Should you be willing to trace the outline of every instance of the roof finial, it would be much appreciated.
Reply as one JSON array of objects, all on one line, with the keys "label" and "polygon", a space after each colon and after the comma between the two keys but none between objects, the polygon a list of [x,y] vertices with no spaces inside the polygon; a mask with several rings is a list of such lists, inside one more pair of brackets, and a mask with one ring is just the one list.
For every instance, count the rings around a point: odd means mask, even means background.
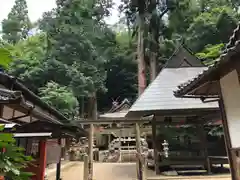
[{"label": "roof finial", "polygon": [[114,100],[112,97],[112,105],[114,108],[118,106],[119,104],[118,100],[120,97],[119,96]]}]

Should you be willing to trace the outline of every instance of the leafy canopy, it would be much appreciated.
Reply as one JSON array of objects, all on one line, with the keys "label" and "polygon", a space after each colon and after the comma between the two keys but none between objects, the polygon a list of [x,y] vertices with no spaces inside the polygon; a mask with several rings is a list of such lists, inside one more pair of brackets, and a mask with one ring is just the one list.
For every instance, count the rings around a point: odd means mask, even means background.
[{"label": "leafy canopy", "polygon": [[42,100],[52,106],[56,107],[60,112],[68,117],[73,117],[76,112],[75,112],[78,105],[78,102],[76,98],[71,90],[65,86],[61,86],[58,84],[54,82],[48,82],[45,87],[43,87],[39,89],[40,91],[39,95],[40,95]]},{"label": "leafy canopy", "polygon": [[15,0],[15,3],[10,12],[8,15],[8,18],[3,20],[2,23],[2,31],[3,35],[2,38],[8,42],[15,44],[16,43],[21,39],[25,39],[28,35],[28,33],[32,26],[29,19],[28,14],[27,5],[26,0]]}]

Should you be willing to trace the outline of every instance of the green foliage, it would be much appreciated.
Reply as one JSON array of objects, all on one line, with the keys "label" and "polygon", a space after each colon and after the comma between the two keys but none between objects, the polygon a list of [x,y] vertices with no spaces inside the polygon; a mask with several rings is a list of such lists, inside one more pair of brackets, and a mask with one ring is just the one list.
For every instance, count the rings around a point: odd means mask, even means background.
[{"label": "green foliage", "polygon": [[[3,148],[6,150],[0,152],[0,175],[4,175],[8,177],[9,178],[16,180],[28,180],[31,175],[34,175],[32,174],[27,172],[23,172],[23,169],[26,168],[30,161],[32,161],[32,158],[24,155],[24,149],[16,146],[15,141],[14,137],[13,139],[13,134],[5,133],[0,133],[0,149],[2,150]],[[1,126],[0,132],[2,132],[5,126]]]},{"label": "green foliage", "polygon": [[44,102],[46,102],[60,111],[60,112],[68,117],[73,117],[76,113],[78,102],[72,91],[68,87],[64,86],[60,86],[60,85],[54,82],[48,82],[45,87],[39,88],[40,92],[39,94],[41,98]]},{"label": "green foliage", "polygon": [[219,57],[224,46],[224,44],[218,44],[216,45],[207,45],[203,51],[201,52],[196,54],[196,56],[200,58],[201,59],[203,59],[205,64],[208,65],[210,65]]},{"label": "green foliage", "polygon": [[202,13],[194,19],[193,23],[192,23],[188,29],[189,36],[188,38],[188,42],[190,46],[194,51],[198,52],[203,50],[206,45],[211,44],[213,45],[221,43],[226,43],[228,40],[233,31],[237,24],[237,17],[236,19],[237,14],[229,7],[225,6],[219,6],[221,7],[214,8],[210,11]]},{"label": "green foliage", "polygon": [[45,71],[45,64],[46,60],[45,57],[47,50],[46,45],[47,47],[46,37],[47,36],[43,33],[33,36],[29,37],[24,40],[20,40],[19,42],[14,45],[8,44],[4,46],[10,51],[10,52],[13,57],[13,60],[11,64],[10,63],[9,73],[17,77],[27,84],[33,91],[37,92],[36,90],[41,87],[45,85],[48,80]]},{"label": "green foliage", "polygon": [[190,25],[193,21],[194,17],[197,16],[198,12],[199,12],[199,8],[197,5],[197,4],[196,0],[179,0],[177,4],[176,5],[177,7],[169,13],[169,28],[176,32],[180,34],[184,37],[186,36],[186,31]]},{"label": "green foliage", "polygon": [[[69,95],[73,93],[75,98],[80,100],[82,96],[88,96],[92,91],[97,91],[102,95],[99,99],[99,106],[100,110],[104,106],[111,106],[112,99],[122,94],[122,98],[128,97],[135,98],[135,84],[136,86],[135,63],[132,67],[133,54],[134,48],[128,51],[125,44],[116,41],[115,33],[101,20],[96,20],[106,15],[111,3],[110,1],[100,8],[105,8],[105,10],[96,12],[98,4],[94,4],[95,10],[91,9],[91,0],[87,4],[78,0],[73,0],[67,4],[62,1],[58,1],[58,7],[50,12],[45,13],[42,19],[37,23],[42,33],[29,37],[20,41],[14,45],[8,44],[4,45],[11,53],[15,60],[11,64],[9,72],[18,77],[29,87],[49,103],[65,114],[71,114],[74,110],[70,108],[69,113],[66,107],[72,107],[71,98],[67,98],[65,103],[61,99],[57,102],[54,98],[60,90]],[[117,89],[113,89],[111,81],[120,87]],[[52,91],[51,98],[47,93],[43,93],[43,88],[45,92]],[[97,3],[103,4],[105,1],[97,1]],[[105,94],[106,90],[111,88],[109,93]],[[112,77],[105,77],[108,75],[114,76]],[[49,87],[49,83],[54,85]],[[112,72],[113,66],[115,70]],[[121,73],[121,78],[118,77]],[[124,63],[121,62],[123,59]]]},{"label": "green foliage", "polygon": [[28,15],[27,4],[25,0],[15,0],[15,3],[11,10],[12,11],[8,14],[8,18],[3,20],[2,25],[2,31],[3,35],[2,38],[10,43],[16,44],[20,39],[23,39],[27,37],[28,36],[28,32],[31,28],[31,24]]},{"label": "green foliage", "polygon": [[[53,80],[61,84],[70,86],[78,97],[87,95],[92,92],[105,90],[104,83],[106,76],[104,65],[106,63],[103,40],[107,36],[103,33],[106,28],[105,24],[100,23],[93,19],[94,11],[88,7],[90,2],[84,4],[79,0],[74,0],[63,3],[59,0],[55,15],[57,17],[52,17],[51,23],[46,29],[48,36],[48,40],[51,45],[49,47],[49,56],[48,63],[50,63],[52,68],[61,66],[61,71],[57,70],[55,74],[51,74]],[[66,78],[59,78],[60,73],[69,76],[70,82],[66,81]],[[100,42],[102,46],[99,45]]]},{"label": "green foliage", "polygon": [[0,48],[0,68],[1,66],[6,69],[8,68],[10,63],[12,60],[10,52],[6,49],[4,48]]},{"label": "green foliage", "polygon": [[[111,106],[112,98],[123,98],[135,99],[137,92],[137,75],[136,52],[137,45],[135,36],[139,25],[139,13],[142,12],[142,23],[144,30],[144,37],[145,59],[147,63],[150,58],[150,52],[156,53],[158,64],[163,64],[172,54],[178,41],[183,38],[188,46],[201,58],[206,59],[206,64],[213,62],[218,57],[221,48],[227,42],[232,31],[236,26],[239,16],[236,10],[238,3],[233,1],[217,0],[192,0],[164,1],[141,1],[137,0],[125,1],[120,8],[126,16],[125,20],[130,31],[113,32],[111,28],[105,24],[104,17],[108,16],[112,5],[112,1],[96,0],[98,1],[64,0],[57,0],[57,8],[44,14],[38,25],[42,32],[31,37],[21,39],[14,45],[8,44],[4,41],[0,44],[5,48],[10,51],[11,55],[15,57],[9,68],[9,72],[18,77],[32,89],[36,93],[42,97],[47,99],[47,102],[66,114],[72,114],[74,108],[67,112],[65,107],[73,107],[72,97],[80,101],[82,96],[86,97],[94,91],[98,92],[99,110]],[[61,99],[57,102],[54,98],[60,92],[69,97],[65,103]],[[51,89],[52,94],[48,97],[48,93]],[[167,16],[161,17],[167,12]]]}]

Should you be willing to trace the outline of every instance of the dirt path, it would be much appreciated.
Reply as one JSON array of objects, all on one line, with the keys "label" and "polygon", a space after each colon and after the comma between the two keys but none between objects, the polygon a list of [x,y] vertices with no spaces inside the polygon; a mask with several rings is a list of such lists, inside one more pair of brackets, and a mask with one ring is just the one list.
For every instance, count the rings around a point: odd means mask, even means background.
[{"label": "dirt path", "polygon": [[[94,163],[94,180],[136,180],[136,168],[135,163]],[[75,162],[72,166],[65,168],[63,172],[62,173],[62,180],[83,180],[83,163],[79,162]],[[215,179],[222,180],[228,180],[232,179],[230,177],[222,176],[215,176],[209,177],[203,176],[195,177],[197,176],[191,177],[192,176],[184,177],[179,176],[173,177],[169,177],[163,176],[156,178],[153,171],[149,170],[147,172],[147,176],[148,176],[150,180],[164,180],[168,179],[175,180],[179,179],[190,180],[198,180],[202,179],[207,180],[217,180]],[[55,180],[55,174],[48,176],[48,180]]]},{"label": "dirt path", "polygon": [[[94,163],[94,180],[135,180],[136,178],[136,173],[135,164],[133,163]],[[67,168],[62,172],[62,180],[83,180],[83,163],[79,162],[78,161],[75,165]],[[47,178],[50,180],[55,180],[55,176],[54,174]]]}]

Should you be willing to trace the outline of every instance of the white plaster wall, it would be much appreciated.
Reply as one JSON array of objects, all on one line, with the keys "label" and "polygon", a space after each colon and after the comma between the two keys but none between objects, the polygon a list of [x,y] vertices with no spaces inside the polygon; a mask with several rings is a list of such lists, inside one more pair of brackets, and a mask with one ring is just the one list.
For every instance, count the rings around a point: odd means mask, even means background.
[{"label": "white plaster wall", "polygon": [[220,83],[222,92],[225,109],[226,113],[229,130],[232,146],[233,148],[237,148],[240,147],[240,87],[238,75],[236,69],[225,76],[221,79],[220,78]]}]

